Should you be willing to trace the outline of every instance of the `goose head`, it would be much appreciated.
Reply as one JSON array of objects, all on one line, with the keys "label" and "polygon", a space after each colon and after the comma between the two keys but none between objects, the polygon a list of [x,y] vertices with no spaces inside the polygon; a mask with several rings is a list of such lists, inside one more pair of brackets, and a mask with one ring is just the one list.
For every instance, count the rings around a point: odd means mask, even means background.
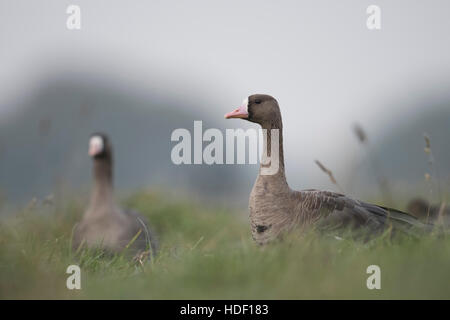
[{"label": "goose head", "polygon": [[100,159],[109,159],[111,158],[112,150],[109,140],[106,134],[100,133],[95,133],[91,135],[89,142],[89,150],[88,152],[89,156],[95,160]]},{"label": "goose head", "polygon": [[231,112],[225,114],[225,119],[238,118],[243,119],[263,125],[266,123],[276,121],[281,121],[281,115],[278,103],[275,98],[269,95],[261,94],[255,94],[246,98],[238,108]]}]

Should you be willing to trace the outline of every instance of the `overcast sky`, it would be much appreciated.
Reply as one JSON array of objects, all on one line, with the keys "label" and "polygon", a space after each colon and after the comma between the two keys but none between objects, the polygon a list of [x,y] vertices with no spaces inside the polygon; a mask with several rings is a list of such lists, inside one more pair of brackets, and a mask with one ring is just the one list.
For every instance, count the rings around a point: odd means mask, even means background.
[{"label": "overcast sky", "polygon": [[[333,159],[335,151],[342,150],[342,145],[355,145],[350,128],[355,121],[362,123],[368,131],[375,134],[398,119],[417,112],[410,102],[422,94],[421,90],[444,90],[450,79],[449,1],[398,0],[394,1],[335,0],[285,1],[242,1],[172,0],[132,1],[102,0],[44,1],[0,0],[0,117],[9,114],[14,101],[22,99],[38,87],[44,77],[55,72],[81,73],[90,70],[127,87],[143,91],[147,88],[168,88],[180,97],[204,97],[198,107],[219,117],[239,104],[245,96],[255,93],[268,93],[278,98],[284,119],[286,153],[294,167],[297,160],[311,163],[316,157],[326,162],[345,162],[345,154]],[[69,31],[66,27],[66,9],[71,3],[81,7],[81,30]],[[381,7],[381,30],[368,30],[366,26],[366,9],[371,3]]]}]

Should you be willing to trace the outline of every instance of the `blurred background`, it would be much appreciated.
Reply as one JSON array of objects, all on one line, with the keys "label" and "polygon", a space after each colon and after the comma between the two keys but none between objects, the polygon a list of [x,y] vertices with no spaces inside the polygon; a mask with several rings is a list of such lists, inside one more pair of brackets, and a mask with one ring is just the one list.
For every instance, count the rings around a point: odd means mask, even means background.
[{"label": "blurred background", "polygon": [[[383,203],[389,202],[389,195],[382,194],[380,186],[400,198],[422,193],[437,201],[439,196],[438,186],[430,195],[430,182],[425,179],[426,172],[438,179],[442,191],[450,186],[450,26],[448,1],[388,1],[334,0],[288,1],[137,1],[129,2],[109,0],[44,1],[0,0],[0,194],[3,204],[21,204],[53,194],[64,198],[89,191],[91,180],[91,163],[87,154],[88,138],[92,132],[103,131],[111,136],[115,152],[115,182],[118,193],[128,193],[141,188],[158,188],[174,194],[187,194],[204,199],[245,208],[257,171],[257,165],[174,165],[170,158],[172,131],[177,128],[193,129],[193,120],[203,120],[203,128],[248,128],[256,126],[244,121],[225,121],[222,115],[240,104],[243,98],[254,93],[267,93],[276,97],[282,109],[287,177],[292,189],[319,188],[340,191],[314,163],[317,158],[332,171],[343,191],[352,196]],[[381,30],[371,31],[366,28],[366,9],[371,3],[381,6]],[[81,30],[68,30],[66,9],[71,3],[81,7]],[[425,151],[424,132],[430,137],[434,162],[431,168]],[[354,131],[356,123],[364,132],[364,141],[359,140]]]}]

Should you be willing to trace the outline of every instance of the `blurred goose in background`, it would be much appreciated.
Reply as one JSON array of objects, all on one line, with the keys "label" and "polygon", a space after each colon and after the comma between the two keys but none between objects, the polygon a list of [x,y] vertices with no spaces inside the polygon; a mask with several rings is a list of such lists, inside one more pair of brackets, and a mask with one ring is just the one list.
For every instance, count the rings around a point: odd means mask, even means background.
[{"label": "blurred goose in background", "polygon": [[441,205],[432,205],[427,201],[419,197],[413,199],[408,203],[407,207],[407,211],[422,221],[428,222],[432,222],[436,224],[441,224],[445,226],[450,226],[450,207],[447,205],[441,208]]},{"label": "blurred goose in background", "polygon": [[[430,228],[411,215],[392,209],[370,204],[349,198],[342,194],[327,191],[313,190],[294,191],[290,189],[285,176],[282,129],[283,129],[281,113],[277,101],[269,95],[255,94],[247,98],[239,108],[225,115],[226,119],[239,118],[259,124],[268,131],[263,143],[263,155],[258,175],[250,195],[249,204],[252,236],[257,243],[264,244],[297,227],[313,225],[325,230],[350,229],[360,229],[366,235],[378,234],[390,226],[396,229],[412,230],[417,228],[421,230]],[[276,154],[270,154],[278,152],[279,163],[276,172],[267,171],[276,158]],[[278,149],[271,144],[276,141],[276,132],[278,132]]]},{"label": "blurred goose in background", "polygon": [[157,246],[154,235],[149,228],[144,218],[137,213],[132,211],[124,211],[117,204],[113,192],[113,154],[112,147],[107,136],[101,133],[97,133],[92,135],[89,142],[89,155],[93,160],[93,172],[94,184],[89,205],[82,218],[79,224],[76,225],[74,232],[74,249],[77,250],[80,246],[85,245],[90,248],[101,248],[111,253],[117,253],[127,249],[127,251],[138,256],[147,253],[156,254]]}]

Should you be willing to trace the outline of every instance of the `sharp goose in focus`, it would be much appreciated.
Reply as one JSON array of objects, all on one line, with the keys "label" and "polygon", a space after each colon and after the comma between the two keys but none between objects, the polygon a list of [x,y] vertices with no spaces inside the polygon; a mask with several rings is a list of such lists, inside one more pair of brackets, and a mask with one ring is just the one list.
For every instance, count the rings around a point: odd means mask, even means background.
[{"label": "sharp goose in focus", "polygon": [[146,223],[143,217],[135,212],[122,210],[116,203],[113,193],[113,154],[111,145],[108,138],[105,134],[98,133],[91,136],[89,144],[89,154],[93,161],[93,172],[94,184],[91,194],[90,204],[84,214],[81,221],[76,227],[74,233],[74,249],[76,250],[82,245],[86,245],[91,248],[101,248],[111,253],[119,253],[127,247],[127,252],[134,254],[141,254],[145,252],[149,252],[155,255],[157,247],[153,234]]},{"label": "sharp goose in focus", "polygon": [[[282,125],[281,113],[277,101],[269,95],[256,94],[248,97],[239,108],[225,115],[225,119],[240,118],[260,124],[262,128],[267,130],[267,136],[263,144],[263,155],[258,175],[250,195],[249,205],[252,235],[255,241],[260,244],[264,244],[297,227],[313,225],[330,230],[343,228],[358,229],[369,235],[382,231],[389,226],[408,230],[412,227],[422,229],[430,227],[422,223],[411,215],[398,211],[352,199],[338,193],[316,190],[295,191],[290,189],[286,180],[284,164]],[[279,163],[277,172],[266,172],[270,158],[275,159],[275,154],[271,158],[271,152],[279,152]],[[271,129],[278,129],[278,148],[272,146],[272,142],[276,139],[276,130],[272,133]]]}]

